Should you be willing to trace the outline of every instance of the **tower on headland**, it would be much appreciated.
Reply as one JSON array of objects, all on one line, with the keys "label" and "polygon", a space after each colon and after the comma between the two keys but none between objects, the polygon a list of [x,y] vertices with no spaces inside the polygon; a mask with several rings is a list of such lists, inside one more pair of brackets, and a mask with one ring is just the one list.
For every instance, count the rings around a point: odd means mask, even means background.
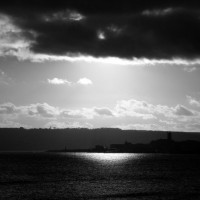
[{"label": "tower on headland", "polygon": [[171,132],[167,132],[167,138],[168,142],[171,142],[172,140],[172,133]]}]

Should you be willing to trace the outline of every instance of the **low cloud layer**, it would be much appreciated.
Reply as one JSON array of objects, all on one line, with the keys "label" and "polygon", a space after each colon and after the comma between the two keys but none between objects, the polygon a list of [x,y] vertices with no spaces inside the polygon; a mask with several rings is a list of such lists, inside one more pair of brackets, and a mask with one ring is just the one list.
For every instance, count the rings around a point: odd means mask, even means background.
[{"label": "low cloud layer", "polygon": [[99,2],[86,0],[86,1],[75,0],[71,1],[57,1],[53,3],[45,1],[34,1],[26,2],[13,0],[0,4],[0,26],[1,46],[0,51],[1,55],[6,55],[25,54],[25,52],[31,52],[35,54],[55,56],[81,56],[79,55],[98,57],[116,57],[126,59],[138,58],[159,59],[172,59],[176,58],[189,59],[199,59],[200,49],[199,45],[200,41],[200,17],[199,19],[200,4],[196,1],[187,1],[189,2],[175,0],[161,1],[152,0],[152,1],[141,0],[129,1],[109,1],[103,0]]},{"label": "low cloud layer", "polygon": [[[195,109],[196,105],[188,103],[189,107],[179,104],[175,106],[171,107],[164,105],[155,105],[148,102],[134,99],[130,99],[128,100],[123,100],[119,101],[112,107],[94,107],[71,109],[66,109],[50,105],[46,103],[39,103],[22,106],[17,106],[11,103],[5,103],[0,105],[0,126],[9,126],[14,126],[22,124],[26,127],[30,127],[34,120],[36,127],[68,127],[85,127],[102,127],[101,123],[105,124],[105,121],[108,127],[120,127],[123,129],[143,129],[158,130],[193,131],[200,131],[199,127],[200,113],[199,109]],[[26,124],[27,120],[31,123]]]}]

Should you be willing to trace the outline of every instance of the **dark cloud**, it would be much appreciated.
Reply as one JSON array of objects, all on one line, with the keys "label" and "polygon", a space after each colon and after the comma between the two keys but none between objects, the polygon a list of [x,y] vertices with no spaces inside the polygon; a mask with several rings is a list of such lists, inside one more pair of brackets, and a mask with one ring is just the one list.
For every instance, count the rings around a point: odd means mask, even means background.
[{"label": "dark cloud", "polygon": [[124,58],[141,57],[160,59],[168,59],[176,57],[183,58],[198,58],[200,53],[200,36],[200,4],[196,1],[159,1],[154,0],[150,1],[145,0],[125,1],[102,0],[100,1],[79,0],[57,1],[50,2],[44,1],[25,1],[27,2],[19,1],[8,1],[0,6],[0,12],[5,14],[11,17],[14,23],[22,29],[25,37],[33,41],[31,48],[35,53],[41,53],[55,55],[65,55],[65,53],[90,55],[100,57],[114,56]]}]

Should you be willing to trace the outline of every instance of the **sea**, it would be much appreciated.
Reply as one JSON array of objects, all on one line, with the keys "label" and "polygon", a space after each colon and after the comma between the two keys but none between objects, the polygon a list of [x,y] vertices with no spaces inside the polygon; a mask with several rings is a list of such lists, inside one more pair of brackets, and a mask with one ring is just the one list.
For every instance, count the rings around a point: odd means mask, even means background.
[{"label": "sea", "polygon": [[146,154],[124,153],[59,153],[37,152],[2,152],[0,155],[0,200],[38,200],[42,199],[47,200],[56,200],[107,199],[112,200],[123,199],[156,200],[179,200],[200,199],[200,155],[194,155]]}]

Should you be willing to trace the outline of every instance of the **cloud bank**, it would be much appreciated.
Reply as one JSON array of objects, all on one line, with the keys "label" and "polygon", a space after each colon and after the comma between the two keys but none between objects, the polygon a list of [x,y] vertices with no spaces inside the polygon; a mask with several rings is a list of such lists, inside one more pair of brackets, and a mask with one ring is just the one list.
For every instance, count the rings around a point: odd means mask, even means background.
[{"label": "cloud bank", "polygon": [[[200,111],[196,109],[197,105],[189,102],[190,108],[184,105],[179,104],[172,107],[164,105],[155,105],[148,102],[134,99],[127,100],[118,101],[113,107],[94,107],[71,109],[62,108],[53,106],[46,103],[39,103],[22,106],[17,106],[12,103],[8,103],[0,104],[0,124],[2,127],[7,125],[16,127],[16,125],[24,124],[25,127],[29,127],[34,121],[37,127],[45,127],[49,126],[62,127],[79,127],[93,127],[95,128],[102,127],[101,123],[109,127],[120,127],[123,129],[137,129],[160,130],[187,131],[199,131]],[[27,120],[31,122],[26,124]]]},{"label": "cloud bank", "polygon": [[86,1],[75,0],[50,2],[45,0],[41,2],[37,1],[24,2],[12,0],[0,4],[0,11],[1,15],[0,20],[1,31],[0,31],[2,47],[0,49],[1,55],[15,55],[28,58],[34,55],[39,55],[40,59],[50,57],[65,56],[71,57],[90,56],[97,58],[105,58],[112,57],[131,60],[132,59],[168,60],[179,59],[187,59],[193,61],[199,59],[200,49],[199,45],[200,41],[199,35],[200,35],[199,17],[200,3],[191,0],[187,2],[175,0],[161,1],[152,0],[152,1],[143,0],[127,1],[109,1],[103,0],[99,2],[86,0]]}]

